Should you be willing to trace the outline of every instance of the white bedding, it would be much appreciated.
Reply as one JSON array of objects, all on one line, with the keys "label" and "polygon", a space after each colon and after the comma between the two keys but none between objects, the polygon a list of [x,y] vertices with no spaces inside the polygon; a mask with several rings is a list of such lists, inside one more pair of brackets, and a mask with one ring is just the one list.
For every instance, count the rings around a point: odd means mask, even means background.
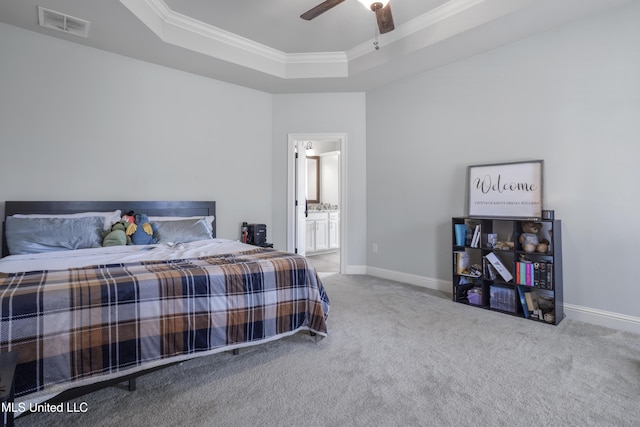
[{"label": "white bedding", "polygon": [[135,245],[82,249],[70,251],[57,251],[37,254],[11,255],[0,259],[0,272],[12,273],[36,270],[55,270],[81,267],[100,264],[124,263],[153,260],[159,260],[193,258],[202,256],[238,252],[257,248],[237,241],[217,238],[173,245],[167,244],[143,245]]}]

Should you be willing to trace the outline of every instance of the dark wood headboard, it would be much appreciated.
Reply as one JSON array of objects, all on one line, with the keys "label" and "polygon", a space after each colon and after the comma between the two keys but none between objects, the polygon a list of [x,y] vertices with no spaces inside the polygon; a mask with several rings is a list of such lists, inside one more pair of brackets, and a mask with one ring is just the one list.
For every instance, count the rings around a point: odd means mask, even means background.
[{"label": "dark wood headboard", "polygon": [[[106,212],[120,209],[123,215],[131,211],[138,213],[144,213],[150,216],[214,216],[214,220],[211,225],[213,232],[213,237],[216,237],[216,201],[211,201],[92,201],[5,201],[5,216],[16,214],[66,214],[82,212]],[[9,254],[7,247],[3,221],[2,257]]]}]

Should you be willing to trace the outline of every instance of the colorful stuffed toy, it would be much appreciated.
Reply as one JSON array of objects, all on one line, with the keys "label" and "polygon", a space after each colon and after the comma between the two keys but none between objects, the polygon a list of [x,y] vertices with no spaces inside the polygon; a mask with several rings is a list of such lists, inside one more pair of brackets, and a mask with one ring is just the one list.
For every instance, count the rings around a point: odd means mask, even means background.
[{"label": "colorful stuffed toy", "polygon": [[132,243],[135,245],[144,245],[157,243],[157,238],[153,237],[157,229],[157,225],[150,223],[148,216],[145,214],[135,214],[135,223],[129,224],[126,230],[126,234],[131,237]]},{"label": "colorful stuffed toy", "polygon": [[129,211],[127,214],[123,215],[121,219],[127,221],[128,224],[134,224],[135,222],[135,215],[133,211]]},{"label": "colorful stuffed toy", "polygon": [[110,230],[103,232],[103,238],[102,247],[112,246],[116,246],[125,245],[131,244],[131,239],[126,233],[126,229],[129,224],[127,220],[124,219],[118,222],[117,222],[112,225]]}]

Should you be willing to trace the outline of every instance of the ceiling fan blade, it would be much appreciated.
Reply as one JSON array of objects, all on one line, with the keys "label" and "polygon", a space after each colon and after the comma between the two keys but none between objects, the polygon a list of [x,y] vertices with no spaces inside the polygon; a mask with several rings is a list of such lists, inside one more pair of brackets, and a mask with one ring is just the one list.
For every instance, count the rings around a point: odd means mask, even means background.
[{"label": "ceiling fan blade", "polygon": [[390,7],[391,3],[388,3],[385,7],[377,9],[375,11],[378,25],[380,34],[383,34],[391,31],[395,28],[392,15],[391,9]]},{"label": "ceiling fan blade", "polygon": [[323,13],[345,1],[346,0],[327,0],[306,12],[299,16],[303,19],[308,20],[313,19]]}]

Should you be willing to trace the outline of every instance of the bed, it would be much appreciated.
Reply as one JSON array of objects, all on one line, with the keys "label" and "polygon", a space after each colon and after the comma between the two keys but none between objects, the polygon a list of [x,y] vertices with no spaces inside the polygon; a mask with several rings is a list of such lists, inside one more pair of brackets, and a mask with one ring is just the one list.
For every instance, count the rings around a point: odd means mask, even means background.
[{"label": "bed", "polygon": [[[326,337],[329,299],[313,267],[302,256],[216,238],[215,202],[9,202],[5,203],[5,221],[3,225],[3,257],[0,261],[0,352],[19,350],[15,379],[15,402],[42,402],[79,388],[102,386],[134,377],[150,370],[192,358],[264,343],[305,331],[317,337]],[[112,223],[128,212],[147,213],[159,241],[154,244],[96,247]],[[74,237],[91,235],[87,242]]]}]

